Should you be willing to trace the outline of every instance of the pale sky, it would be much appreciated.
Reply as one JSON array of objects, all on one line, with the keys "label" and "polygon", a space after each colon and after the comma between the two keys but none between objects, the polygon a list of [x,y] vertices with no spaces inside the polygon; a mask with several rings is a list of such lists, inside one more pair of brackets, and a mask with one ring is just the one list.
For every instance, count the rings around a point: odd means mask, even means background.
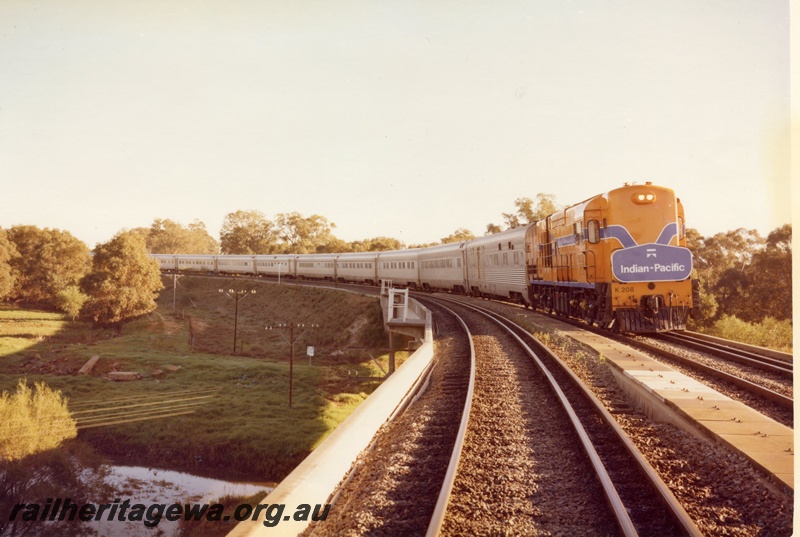
[{"label": "pale sky", "polygon": [[571,204],[630,182],[650,181],[673,188],[685,204],[688,225],[707,235],[742,227],[758,229],[763,235],[790,219],[789,168],[789,2],[771,0],[521,1],[181,1],[1,0],[0,5],[0,228],[22,223],[67,230],[92,247],[122,229],[150,225],[156,217],[187,223],[200,218],[216,238],[225,215],[236,210],[261,210],[269,219],[282,212],[318,213],[336,224],[335,235],[346,241],[389,235],[407,243],[434,242],[463,226],[482,236],[488,223],[502,224],[501,213],[513,211],[515,198],[553,193],[559,204]]}]

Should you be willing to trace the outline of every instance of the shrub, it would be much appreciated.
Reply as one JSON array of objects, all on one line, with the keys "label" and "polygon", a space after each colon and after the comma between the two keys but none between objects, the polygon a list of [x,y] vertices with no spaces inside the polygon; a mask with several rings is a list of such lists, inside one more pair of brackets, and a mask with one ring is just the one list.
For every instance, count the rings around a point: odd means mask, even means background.
[{"label": "shrub", "polygon": [[735,316],[724,315],[706,332],[711,335],[740,342],[792,353],[792,324],[790,320],[778,320],[768,316],[758,323],[752,323],[741,320]]},{"label": "shrub", "polygon": [[75,438],[77,434],[76,422],[71,417],[67,407],[67,402],[60,391],[52,390],[42,382],[37,382],[34,389],[29,388],[25,379],[20,379],[15,393],[11,394],[5,391],[0,394],[0,460],[18,460],[30,455],[58,447],[65,440]]}]

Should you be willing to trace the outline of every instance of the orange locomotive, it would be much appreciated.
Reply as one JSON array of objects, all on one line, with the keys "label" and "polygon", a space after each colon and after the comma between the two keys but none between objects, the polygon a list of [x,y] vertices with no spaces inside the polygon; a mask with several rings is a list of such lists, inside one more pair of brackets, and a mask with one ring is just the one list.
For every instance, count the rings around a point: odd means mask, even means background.
[{"label": "orange locomotive", "polygon": [[606,328],[627,332],[651,332],[684,329],[695,298],[692,280],[692,254],[686,247],[683,207],[671,189],[655,186],[648,182],[643,185],[627,185],[569,207],[531,225],[526,232],[526,252],[529,298],[532,305],[559,314],[582,318]]}]

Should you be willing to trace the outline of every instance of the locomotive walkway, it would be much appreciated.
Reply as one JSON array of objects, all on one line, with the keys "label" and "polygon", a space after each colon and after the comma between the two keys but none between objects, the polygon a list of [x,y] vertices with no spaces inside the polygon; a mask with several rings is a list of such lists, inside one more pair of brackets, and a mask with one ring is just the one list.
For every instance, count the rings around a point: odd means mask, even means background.
[{"label": "locomotive walkway", "polygon": [[742,454],[771,478],[777,485],[794,490],[794,430],[777,422],[650,357],[633,349],[620,350],[617,344],[600,335],[585,331],[543,316],[537,323],[563,333],[600,353],[607,360],[616,379],[652,419],[669,422],[693,434],[702,435],[729,446]]}]

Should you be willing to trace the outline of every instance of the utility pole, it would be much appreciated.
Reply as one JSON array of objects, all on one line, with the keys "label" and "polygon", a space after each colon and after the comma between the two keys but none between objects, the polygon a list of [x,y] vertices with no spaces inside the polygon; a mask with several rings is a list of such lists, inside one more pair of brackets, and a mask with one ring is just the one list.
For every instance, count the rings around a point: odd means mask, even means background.
[{"label": "utility pole", "polygon": [[227,292],[223,289],[219,289],[219,292],[224,294],[235,301],[234,335],[233,348],[233,354],[236,354],[237,339],[238,321],[238,305],[240,300],[241,300],[250,294],[255,294],[256,290],[237,290],[229,289]]},{"label": "utility pole", "polygon": [[[290,357],[289,380],[289,407],[292,408],[293,400],[293,375],[294,347],[295,342],[310,329],[319,328],[320,324],[308,324],[291,322],[289,323],[280,323],[266,326],[265,330],[277,330],[279,335],[290,345]],[[288,340],[282,330],[289,328],[289,337]],[[295,336],[295,328],[304,329],[299,335]]]},{"label": "utility pole", "polygon": [[173,274],[173,313],[177,312],[176,311],[176,295],[177,281],[181,276],[176,272],[174,273]]}]

